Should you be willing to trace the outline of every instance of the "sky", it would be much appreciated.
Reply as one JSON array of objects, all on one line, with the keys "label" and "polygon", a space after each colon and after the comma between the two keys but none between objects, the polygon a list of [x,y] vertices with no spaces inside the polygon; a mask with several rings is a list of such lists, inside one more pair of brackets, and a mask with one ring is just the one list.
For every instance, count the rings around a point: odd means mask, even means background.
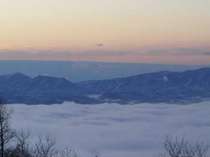
[{"label": "sky", "polygon": [[75,60],[119,62],[135,62],[173,64],[209,64],[210,58],[210,0],[115,0],[46,0],[0,0],[0,59],[5,60]]}]

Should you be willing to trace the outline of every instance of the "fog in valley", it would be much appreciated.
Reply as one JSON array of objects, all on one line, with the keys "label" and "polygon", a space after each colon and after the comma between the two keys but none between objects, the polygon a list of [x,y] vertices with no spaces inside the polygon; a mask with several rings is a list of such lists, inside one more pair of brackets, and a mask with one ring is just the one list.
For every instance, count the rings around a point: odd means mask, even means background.
[{"label": "fog in valley", "polygon": [[13,111],[11,122],[12,127],[18,130],[24,129],[30,131],[33,137],[48,134],[56,138],[57,144],[59,148],[71,147],[73,149],[82,157],[91,157],[95,155],[103,157],[140,157],[138,156],[151,157],[158,156],[163,150],[163,143],[166,137],[166,136],[183,137],[190,141],[202,141],[206,143],[210,143],[210,138],[209,134],[210,130],[210,102],[205,102],[188,105],[162,104],[145,104],[127,105],[111,104],[89,105],[82,105],[71,102],[65,102],[67,103],[54,105],[24,105],[22,104],[8,105]]}]

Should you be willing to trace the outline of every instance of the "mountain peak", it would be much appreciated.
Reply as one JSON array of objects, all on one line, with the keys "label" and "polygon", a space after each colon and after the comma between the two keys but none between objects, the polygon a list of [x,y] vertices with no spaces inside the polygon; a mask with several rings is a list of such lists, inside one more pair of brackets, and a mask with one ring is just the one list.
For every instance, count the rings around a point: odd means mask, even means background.
[{"label": "mountain peak", "polygon": [[[187,102],[202,101],[210,98],[210,68],[202,68],[202,69],[180,72],[160,72],[144,74],[133,76],[106,80],[82,82],[80,83],[73,83],[66,79],[48,76],[39,76],[31,78],[21,73],[16,73],[12,75],[8,75],[0,76],[0,97],[4,98],[9,103],[47,104],[60,103],[67,101],[73,101],[81,103],[96,103],[109,102],[128,103],[133,102],[137,103],[146,102],[154,102],[152,103],[165,102],[180,103]],[[90,97],[87,95],[100,95],[99,98]]]},{"label": "mountain peak", "polygon": [[12,79],[30,79],[30,77],[22,73],[18,72],[17,73],[6,75],[8,77]]}]

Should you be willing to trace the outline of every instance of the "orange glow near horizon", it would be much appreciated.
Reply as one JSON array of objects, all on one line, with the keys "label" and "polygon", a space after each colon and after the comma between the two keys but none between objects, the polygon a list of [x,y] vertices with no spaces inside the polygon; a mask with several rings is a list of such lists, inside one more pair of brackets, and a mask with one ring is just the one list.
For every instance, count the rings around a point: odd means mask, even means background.
[{"label": "orange glow near horizon", "polygon": [[[167,62],[192,64],[193,63],[200,64],[207,64],[210,59],[210,50],[209,46],[210,40],[210,1],[206,0],[199,1],[197,0],[179,0],[175,1],[171,0],[105,0],[107,1],[91,0],[86,1],[78,0],[44,0],[23,0],[19,1],[1,0],[0,5],[0,59],[21,59],[40,60],[44,58],[46,60],[85,60],[108,61],[137,62],[152,62],[169,63]],[[177,51],[177,47],[180,52],[176,55],[171,55],[169,51],[158,56],[145,52],[147,51],[164,49]],[[181,53],[180,48],[188,49],[185,55],[177,55]],[[61,50],[72,53],[59,54]],[[53,50],[52,54],[44,54]],[[39,51],[36,56],[33,51]],[[122,57],[121,52],[127,52]],[[177,57],[181,59],[176,62]]]}]

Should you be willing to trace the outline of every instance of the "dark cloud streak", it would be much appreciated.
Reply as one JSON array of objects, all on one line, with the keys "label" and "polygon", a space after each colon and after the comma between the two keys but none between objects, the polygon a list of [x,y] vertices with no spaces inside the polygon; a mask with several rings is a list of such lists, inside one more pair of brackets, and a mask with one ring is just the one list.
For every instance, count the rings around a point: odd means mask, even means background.
[{"label": "dark cloud streak", "polygon": [[[22,50],[24,51],[18,50],[19,51],[11,50],[0,50],[0,59],[15,59],[28,58],[35,59],[42,58],[42,57],[46,59],[49,58],[62,58],[78,56],[83,57],[99,57],[114,56],[112,57],[121,56],[163,56],[163,57],[167,55],[168,56],[174,57],[174,56],[178,57],[185,56],[195,56],[193,57],[200,56],[210,56],[210,49],[206,48],[144,48],[146,49],[141,49],[133,51],[112,51],[106,50],[100,49],[102,50],[84,51],[70,51],[66,50],[66,51],[46,50]],[[100,43],[96,45],[99,47],[105,46],[101,43]]]}]

